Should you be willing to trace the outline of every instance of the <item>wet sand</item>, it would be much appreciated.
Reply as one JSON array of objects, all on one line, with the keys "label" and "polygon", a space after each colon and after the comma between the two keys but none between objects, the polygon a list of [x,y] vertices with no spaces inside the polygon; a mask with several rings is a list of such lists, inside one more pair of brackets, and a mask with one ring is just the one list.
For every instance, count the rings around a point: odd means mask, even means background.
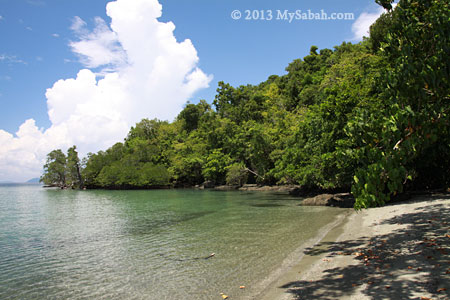
[{"label": "wet sand", "polygon": [[296,263],[283,266],[279,276],[265,287],[257,299],[275,300],[308,299],[405,299],[450,299],[450,195],[418,196],[409,201],[357,212],[350,211],[345,219],[334,221],[334,227],[327,232],[323,238],[312,247],[302,249],[294,254],[297,258]]}]

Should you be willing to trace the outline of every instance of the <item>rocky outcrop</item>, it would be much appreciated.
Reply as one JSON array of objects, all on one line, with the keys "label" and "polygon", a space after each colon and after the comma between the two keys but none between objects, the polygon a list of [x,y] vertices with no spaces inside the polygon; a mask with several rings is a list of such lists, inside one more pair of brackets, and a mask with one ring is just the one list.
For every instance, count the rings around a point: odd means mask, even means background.
[{"label": "rocky outcrop", "polygon": [[321,194],[314,197],[304,199],[301,205],[306,206],[327,206],[347,208],[353,208],[355,201],[353,197],[350,193],[340,193],[338,194]]},{"label": "rocky outcrop", "polygon": [[215,184],[211,181],[205,181],[203,184],[203,188],[207,189],[212,188],[216,187],[215,186]]},{"label": "rocky outcrop", "polygon": [[300,188],[299,187],[294,185],[272,186],[260,186],[256,184],[246,184],[239,188],[240,191],[263,191],[280,193],[284,193],[289,194],[296,189]]},{"label": "rocky outcrop", "polygon": [[214,187],[214,190],[222,191],[226,191],[235,190],[239,189],[239,186],[225,185],[220,185],[222,186],[218,186]]}]

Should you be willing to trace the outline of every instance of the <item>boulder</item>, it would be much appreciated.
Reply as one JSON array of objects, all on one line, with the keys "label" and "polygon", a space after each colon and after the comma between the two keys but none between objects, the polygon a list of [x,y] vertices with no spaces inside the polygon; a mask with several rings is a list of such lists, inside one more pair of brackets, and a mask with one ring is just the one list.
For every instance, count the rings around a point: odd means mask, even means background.
[{"label": "boulder", "polygon": [[203,183],[203,187],[206,189],[210,188],[214,188],[215,186],[215,184],[211,181],[206,181]]},{"label": "boulder", "polygon": [[321,194],[314,197],[304,199],[302,202],[302,206],[327,206],[347,208],[353,208],[355,201],[352,195],[348,193],[341,193],[339,194]]}]

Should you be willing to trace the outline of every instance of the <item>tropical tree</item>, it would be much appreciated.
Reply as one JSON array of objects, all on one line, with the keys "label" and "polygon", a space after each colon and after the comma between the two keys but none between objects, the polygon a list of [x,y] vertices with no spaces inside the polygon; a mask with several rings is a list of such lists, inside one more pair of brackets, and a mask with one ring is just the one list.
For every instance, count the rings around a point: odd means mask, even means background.
[{"label": "tropical tree", "polygon": [[40,179],[40,181],[47,185],[57,186],[62,187],[66,187],[66,165],[67,159],[64,153],[59,149],[50,152],[47,156],[46,164],[44,166],[44,172]]}]

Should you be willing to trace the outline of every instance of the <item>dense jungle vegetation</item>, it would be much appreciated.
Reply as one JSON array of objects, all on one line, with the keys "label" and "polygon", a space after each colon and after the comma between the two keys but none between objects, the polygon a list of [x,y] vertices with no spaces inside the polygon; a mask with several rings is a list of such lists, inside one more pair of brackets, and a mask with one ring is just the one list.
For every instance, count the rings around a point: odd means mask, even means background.
[{"label": "dense jungle vegetation", "polygon": [[90,154],[80,162],[75,147],[69,149],[67,156],[60,150],[50,152],[41,181],[48,184],[93,188],[145,188],[167,186],[191,186],[209,181],[215,184],[241,185],[245,183],[274,184],[297,184],[306,189],[351,190],[356,199],[356,208],[382,205],[396,195],[408,189],[448,188],[450,184],[449,64],[450,24],[449,2],[440,0],[403,0],[393,9],[389,0],[376,0],[387,10],[370,29],[370,37],[357,44],[344,43],[331,49],[322,49],[312,46],[308,56],[293,61],[286,68],[287,74],[280,76],[273,75],[258,85],[243,85],[236,88],[220,81],[213,104],[202,100],[197,104],[187,103],[174,122],[144,119],[131,128],[126,138],[105,151]]}]

